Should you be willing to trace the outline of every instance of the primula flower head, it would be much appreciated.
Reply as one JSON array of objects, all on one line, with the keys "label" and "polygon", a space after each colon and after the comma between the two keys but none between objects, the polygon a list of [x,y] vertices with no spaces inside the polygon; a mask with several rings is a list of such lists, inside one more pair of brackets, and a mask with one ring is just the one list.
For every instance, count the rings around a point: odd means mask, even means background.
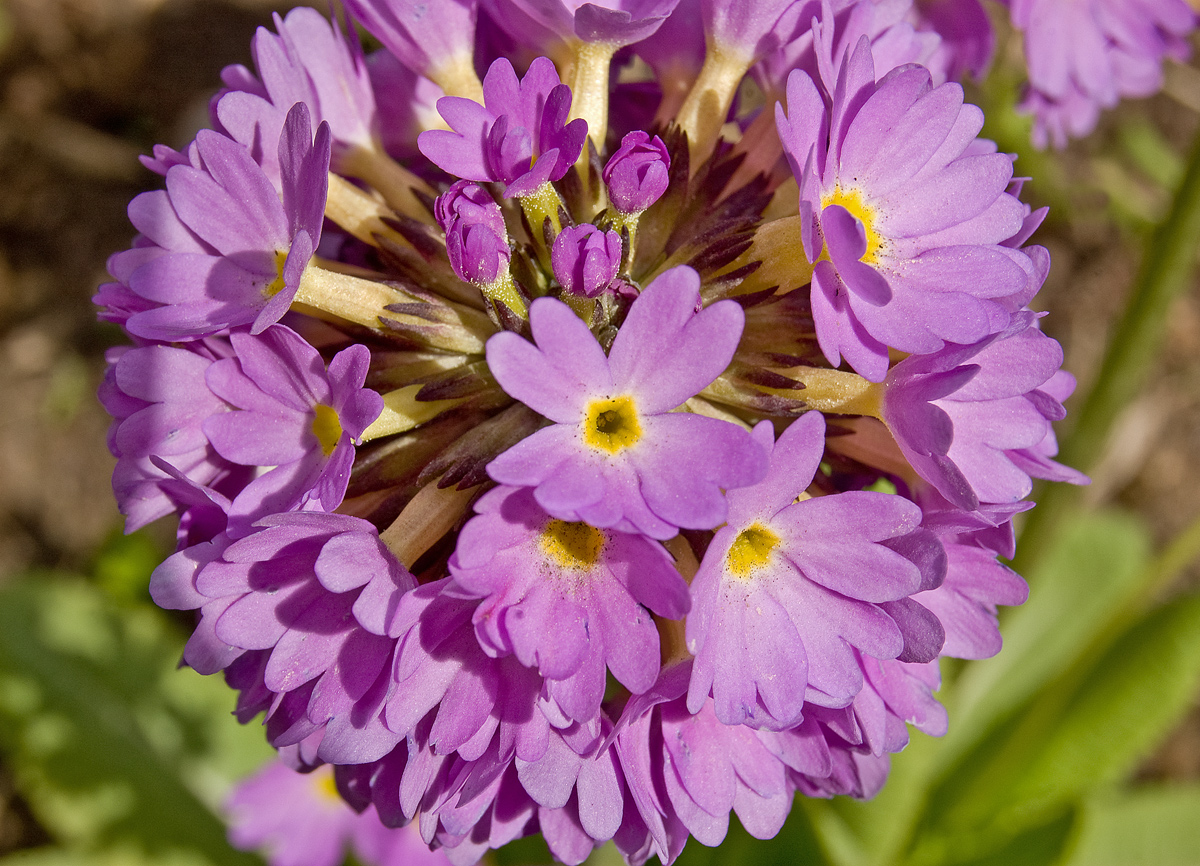
[{"label": "primula flower head", "polygon": [[[145,162],[167,185],[130,203],[136,239],[110,260],[100,316],[124,326],[136,345],[112,350],[100,398],[113,417],[114,491],[130,530],[176,513],[177,547],[150,579],[155,602],[197,616],[182,659],[202,674],[224,673],[242,723],[259,718],[282,761],[235,795],[237,844],[268,844],[278,864],[323,866],[351,843],[364,863],[407,862],[414,844],[464,866],[517,838],[540,832],[556,859],[577,864],[610,839],[628,862],[673,861],[689,838],[718,845],[733,813],[754,836],[780,830],[795,796],[874,796],[912,728],[937,736],[955,722],[935,700],[940,655],[983,659],[1001,648],[996,607],[1024,601],[1025,583],[999,562],[1015,553],[1014,516],[1030,507],[1031,478],[1086,482],[1057,461],[1053,426],[1074,383],[1029,306],[1047,274],[1049,253],[1029,242],[1045,214],[1022,204],[1011,158],[977,137],[984,118],[950,77],[985,65],[992,39],[976,2],[655,0],[604,2],[346,0],[347,13],[384,46],[367,58],[352,29],[300,8],[254,36],[255,69],[228,67],[212,107],[215,125],[180,150],[159,146]],[[765,111],[735,99],[746,74],[767,94]]]}]

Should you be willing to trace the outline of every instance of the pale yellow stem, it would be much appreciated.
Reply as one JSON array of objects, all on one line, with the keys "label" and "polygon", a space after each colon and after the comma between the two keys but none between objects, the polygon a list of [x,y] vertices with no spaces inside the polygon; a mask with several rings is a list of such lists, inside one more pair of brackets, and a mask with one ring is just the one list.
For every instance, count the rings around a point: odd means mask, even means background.
[{"label": "pale yellow stem", "polygon": [[435,224],[434,218],[416,193],[419,192],[431,198],[436,196],[435,191],[420,178],[394,160],[384,152],[370,148],[355,146],[338,155],[337,166],[339,173],[360,178],[380,193],[386,203],[396,212],[429,224]]},{"label": "pale yellow stem", "polygon": [[361,437],[363,442],[407,431],[431,420],[442,412],[459,404],[462,400],[446,400],[420,401],[415,398],[424,385],[414,384],[383,395],[384,407],[380,415],[364,432]]},{"label": "pale yellow stem", "polygon": [[408,242],[396,231],[385,224],[382,219],[393,215],[392,209],[338,175],[331,172],[329,176],[329,188],[324,215],[357,239],[373,246],[380,246],[375,236],[380,235],[408,247]]},{"label": "pale yellow stem", "polygon": [[[686,619],[670,620],[663,617],[654,616],[660,639],[660,658],[663,666],[691,657],[686,644]],[[689,586],[699,568],[699,564],[688,542],[682,536],[678,535],[664,542],[664,546],[675,560],[675,566]]]},{"label": "pale yellow stem", "polygon": [[437,67],[425,71],[426,76],[439,85],[446,95],[466,98],[482,104],[484,100],[482,84],[475,71],[471,54],[465,53],[449,57]]},{"label": "pale yellow stem", "polygon": [[[882,418],[882,403],[885,387],[882,383],[873,383],[852,372],[813,367],[795,367],[777,371],[803,383],[805,387],[802,391],[778,391],[782,395],[801,398],[808,407],[829,414],[864,415]],[[765,389],[773,393],[777,389]]]},{"label": "pale yellow stem", "polygon": [[754,58],[726,50],[711,40],[707,44],[705,61],[700,73],[677,115],[677,124],[688,134],[690,163],[692,174],[710,156],[715,146],[739,85],[752,64]]},{"label": "pale yellow stem", "polygon": [[552,230],[551,234],[554,238],[561,230],[561,222],[559,216],[559,208],[562,202],[557,192],[550,182],[541,184],[531,195],[518,198],[529,225],[532,236],[532,240],[540,262],[547,272],[553,272],[550,257],[550,248],[545,237],[544,222],[548,217]]},{"label": "pale yellow stem", "polygon": [[747,293],[778,287],[782,294],[811,282],[813,265],[808,262],[803,246],[801,232],[802,221],[799,215],[760,224],[749,249],[723,270],[727,272],[753,262],[761,262],[760,266],[741,283],[740,290]]},{"label": "pale yellow stem", "polygon": [[475,493],[475,489],[459,490],[455,487],[438,488],[436,481],[428,484],[412,499],[393,523],[381,533],[380,539],[406,568],[411,568],[419,558],[455,525],[463,515]]},{"label": "pale yellow stem", "polygon": [[484,297],[496,301],[502,302],[513,312],[522,318],[527,318],[528,312],[526,305],[517,290],[510,272],[505,269],[493,283],[487,284],[480,284],[479,288]]},{"label": "pale yellow stem", "polygon": [[[609,105],[609,77],[612,58],[618,46],[611,43],[578,41],[573,47],[575,59],[571,84],[572,100],[570,119],[582,118],[588,123],[588,133],[598,152],[602,153],[606,136]],[[586,166],[587,153],[586,148],[580,158],[582,165]]]},{"label": "pale yellow stem", "polygon": [[380,282],[330,271],[310,262],[303,273],[294,303],[319,310],[341,319],[378,330],[382,328],[378,318],[382,315],[392,315],[384,309],[387,305],[412,301],[412,297]]}]

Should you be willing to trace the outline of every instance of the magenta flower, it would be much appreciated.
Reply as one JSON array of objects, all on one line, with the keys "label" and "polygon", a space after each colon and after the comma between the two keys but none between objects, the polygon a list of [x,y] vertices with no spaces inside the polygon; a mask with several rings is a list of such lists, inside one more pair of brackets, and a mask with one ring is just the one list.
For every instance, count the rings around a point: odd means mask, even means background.
[{"label": "magenta flower", "polygon": [[801,191],[800,210],[805,254],[813,264],[812,305],[818,340],[827,360],[836,367],[843,359],[868,380],[881,382],[888,370],[888,347],[922,355],[940,350],[946,342],[970,344],[1006,327],[1009,315],[1003,299],[1023,291],[1034,268],[1025,255],[1001,244],[1020,230],[1024,213],[1018,200],[1005,191],[1012,174],[1011,158],[974,139],[982,124],[982,112],[962,102],[962,89],[953,83],[932,88],[928,73],[919,67],[896,73],[876,86],[870,48],[864,41],[840,69],[831,114],[809,76],[797,71],[788,79],[788,115],[777,106],[778,130]]},{"label": "magenta flower", "polygon": [[506,271],[511,257],[503,214],[489,192],[477,184],[459,180],[436,200],[434,213],[439,225],[446,234],[447,252],[451,266],[457,276],[464,281],[480,284],[494,283]]},{"label": "magenta flower", "polygon": [[699,313],[699,277],[689,268],[676,268],[659,277],[636,299],[607,358],[590,332],[567,306],[552,299],[540,299],[531,306],[530,319],[536,347],[512,333],[500,333],[487,342],[487,362],[504,391],[555,422],[494,459],[487,470],[498,483],[534,487],[538,504],[556,518],[660,538],[671,538],[678,528],[712,528],[725,520],[726,508],[722,490],[756,483],[766,471],[765,454],[744,429],[717,419],[671,411],[709,384],[728,364],[741,331],[742,311],[735,303],[719,302]]},{"label": "magenta flower", "polygon": [[445,97],[438,101],[438,109],[453,131],[433,130],[422,133],[417,141],[422,154],[441,169],[466,180],[503,182],[506,186],[504,197],[529,196],[544,183],[560,179],[578,158],[587,134],[587,123],[581,119],[568,122],[571,99],[570,89],[561,83],[552,62],[545,58],[536,59],[523,79],[518,80],[510,62],[502,58],[493,63],[483,81],[484,105],[459,97]]},{"label": "magenta flower", "polygon": [[614,229],[603,232],[588,223],[582,225],[564,228],[555,239],[551,252],[552,267],[556,278],[567,294],[594,298],[610,287],[616,278],[621,265],[623,251],[621,238]]},{"label": "magenta flower", "polygon": [[612,155],[603,170],[602,177],[608,188],[609,197],[614,207],[622,213],[633,214],[642,212],[656,202],[667,189],[670,160],[666,147],[658,136],[651,137],[641,130],[628,133],[622,140],[620,148]]}]

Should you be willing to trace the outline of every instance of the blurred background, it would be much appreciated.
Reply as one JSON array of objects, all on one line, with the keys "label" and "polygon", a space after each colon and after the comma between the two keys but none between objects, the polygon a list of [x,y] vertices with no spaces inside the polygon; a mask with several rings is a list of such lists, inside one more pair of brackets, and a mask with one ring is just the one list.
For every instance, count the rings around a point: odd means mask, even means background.
[{"label": "blurred background", "polygon": [[[172,543],[172,526],[124,537],[108,484],[113,462],[104,443],[108,420],[95,398],[107,348],[122,342],[117,328],[98,323],[89,296],[105,276],[105,259],[133,236],[124,211],[131,197],[161,180],[136,162],[155,142],[184,146],[203,123],[222,65],[248,61],[253,29],[292,5],[253,0],[0,0],[0,861],[7,863],[255,862],[222,846],[223,829],[213,813],[231,779],[252,770],[269,755],[258,728],[240,729],[228,715],[233,697],[220,682],[173,670],[187,625],[150,606],[145,590],[148,574]],[[1147,586],[1146,610],[1162,611],[1200,589],[1194,524],[1200,514],[1200,301],[1194,273],[1169,293],[1162,338],[1094,450],[1092,487],[1063,501],[1034,566],[1032,608],[1057,571],[1072,574],[1080,600],[1060,602],[1068,618],[1099,593],[1111,607],[1062,663],[979,723],[981,733],[1042,711],[1049,730],[1076,723],[1075,743],[1102,729],[1095,748],[1121,757],[1047,804],[1042,796],[1003,820],[991,849],[964,853],[952,841],[972,828],[970,815],[948,829],[927,817],[909,820],[903,847],[917,863],[1200,862],[1200,849],[1147,849],[1146,860],[1104,860],[1088,835],[1105,809],[1143,808],[1178,825],[1200,817],[1200,661],[1200,631],[1185,627],[1173,639],[1188,660],[1162,689],[1119,691],[1139,723],[1096,728],[1037,706],[1052,686],[1073,703],[1091,693],[1076,687],[1114,647],[1150,645],[1128,629],[1153,627],[1116,618],[1122,587]],[[1153,231],[1168,215],[1200,126],[1200,67],[1169,64],[1163,93],[1108,114],[1095,134],[1060,154],[1031,151],[1026,123],[1012,112],[1020,77],[1020,44],[1002,31],[994,76],[968,93],[989,115],[988,135],[1019,155],[1016,174],[1031,176],[1025,200],[1052,206],[1049,219],[1034,239],[1052,250],[1052,275],[1035,303],[1050,312],[1044,328],[1062,342],[1082,395],[1096,384],[1135,287]],[[866,843],[853,807],[800,808],[789,848],[728,847],[743,857],[790,857],[800,845],[817,861],[887,863],[898,848]],[[1005,851],[1003,844],[1049,826],[1048,844]],[[722,862],[724,855],[689,844],[691,862]],[[930,803],[959,790],[944,772]],[[985,741],[960,746],[961,764]],[[1179,794],[1155,813],[1154,796]],[[1026,635],[1025,653],[1037,655],[1036,641]],[[976,695],[989,678],[974,674]],[[1039,632],[1026,622],[1016,637]],[[1043,632],[1056,630],[1047,612]]]}]

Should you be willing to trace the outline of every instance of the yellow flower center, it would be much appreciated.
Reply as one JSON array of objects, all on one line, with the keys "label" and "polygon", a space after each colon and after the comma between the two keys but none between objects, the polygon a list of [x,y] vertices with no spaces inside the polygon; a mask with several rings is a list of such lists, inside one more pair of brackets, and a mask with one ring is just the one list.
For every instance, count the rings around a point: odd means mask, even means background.
[{"label": "yellow flower center", "polygon": [[726,555],[726,570],[738,578],[745,580],[750,578],[759,570],[769,563],[772,551],[779,545],[781,539],[777,534],[757,521],[739,534]]},{"label": "yellow flower center", "polygon": [[314,409],[315,413],[311,428],[313,433],[317,438],[326,457],[332,453],[341,437],[343,431],[338,414],[333,408],[319,403]]},{"label": "yellow flower center", "polygon": [[284,289],[286,284],[283,273],[288,254],[287,250],[275,252],[275,260],[277,276],[274,280],[264,287],[263,294],[267,299],[273,297],[279,292]]},{"label": "yellow flower center", "polygon": [[642,432],[635,404],[631,396],[626,395],[614,398],[595,400],[588,404],[584,425],[584,441],[592,448],[614,454],[633,445],[641,438]]},{"label": "yellow flower center", "polygon": [[561,568],[576,571],[590,570],[599,559],[606,540],[605,533],[585,523],[571,522],[554,519],[547,524],[539,539],[541,549],[546,556]]},{"label": "yellow flower center", "polygon": [[861,259],[865,264],[876,264],[877,255],[884,245],[884,239],[874,228],[875,212],[863,199],[861,191],[857,189],[846,190],[839,186],[834,189],[832,194],[822,198],[822,208],[837,204],[844,208],[863,225],[866,238],[866,250]]}]

